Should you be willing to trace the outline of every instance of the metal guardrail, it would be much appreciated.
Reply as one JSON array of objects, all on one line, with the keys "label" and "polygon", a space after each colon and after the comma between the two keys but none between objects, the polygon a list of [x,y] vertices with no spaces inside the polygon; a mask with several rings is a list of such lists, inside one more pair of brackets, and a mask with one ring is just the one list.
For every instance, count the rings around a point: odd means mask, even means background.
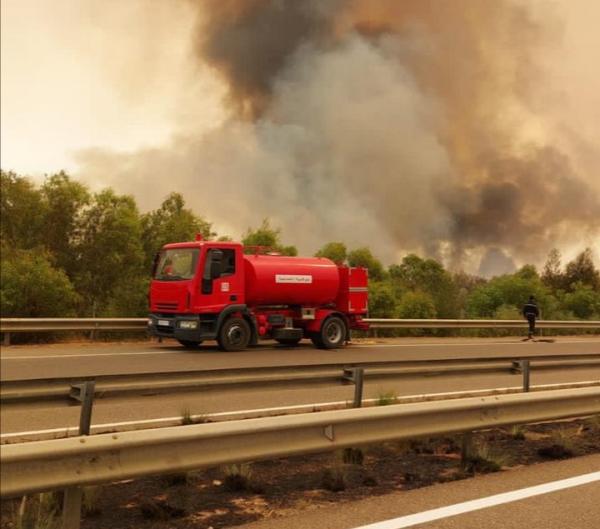
[{"label": "metal guardrail", "polygon": [[80,330],[85,331],[97,330],[118,331],[145,330],[147,325],[147,318],[0,318],[0,332],[40,332],[63,331],[76,331]]},{"label": "metal guardrail", "polygon": [[[371,328],[379,329],[388,328],[441,328],[445,329],[452,328],[526,328],[529,324],[524,320],[498,320],[476,319],[375,319],[366,319]],[[538,320],[536,323],[536,328],[571,328],[575,329],[584,328],[600,329],[600,321],[590,320]]]},{"label": "metal guardrail", "polygon": [[38,332],[87,331],[93,332],[98,331],[109,331],[128,332],[145,331],[147,327],[147,318],[0,318],[0,331],[3,335],[3,345],[6,346],[10,345],[11,337],[11,333],[22,333],[27,332],[34,333]]},{"label": "metal guardrail", "polygon": [[[194,423],[218,422],[286,415],[348,409],[349,399],[339,401],[311,403],[243,410],[190,414],[188,418],[181,415],[156,418],[92,424],[89,429],[91,434],[111,433],[152,428],[180,426],[184,420]],[[525,377],[523,377],[523,384],[514,386],[409,395],[393,396],[391,404],[402,404],[437,401],[520,393],[525,390]],[[0,433],[0,443],[8,443],[45,440],[78,436],[81,426],[63,426],[48,429]],[[529,385],[530,392],[589,387],[600,387],[600,379],[574,382]],[[360,406],[351,407],[370,407],[382,405],[379,397],[361,399]]]},{"label": "metal guardrail", "polygon": [[600,388],[594,387],[409,404],[365,408],[174,427],[6,445],[0,446],[1,480],[1,497],[11,497],[36,492],[76,486],[96,484],[169,472],[185,471],[210,466],[324,451],[384,441],[465,432],[483,428],[596,414],[600,413]]},{"label": "metal guardrail", "polygon": [[[144,331],[147,326],[147,318],[0,318],[0,333],[4,334],[3,345],[10,345],[10,333],[35,332],[72,331]],[[528,324],[523,320],[456,319],[385,319],[369,318],[364,320],[374,329],[399,328],[436,328],[440,329],[463,328],[526,328]],[[600,321],[586,320],[539,320],[536,324],[537,328],[546,329],[600,329]]]},{"label": "metal guardrail", "polygon": [[347,383],[345,374],[349,369],[363,369],[365,380],[379,380],[393,378],[427,377],[501,373],[520,373],[523,361],[527,360],[530,370],[541,370],[600,367],[600,353],[582,353],[577,354],[562,354],[519,356],[491,356],[468,359],[436,359],[338,363],[332,364],[300,365],[164,372],[79,376],[42,379],[16,380],[4,380],[0,386],[0,403],[4,407],[26,403],[53,402],[69,404],[71,388],[86,381],[95,381],[97,398],[103,398],[188,391],[236,389],[253,386],[267,387],[280,386],[311,386]]}]

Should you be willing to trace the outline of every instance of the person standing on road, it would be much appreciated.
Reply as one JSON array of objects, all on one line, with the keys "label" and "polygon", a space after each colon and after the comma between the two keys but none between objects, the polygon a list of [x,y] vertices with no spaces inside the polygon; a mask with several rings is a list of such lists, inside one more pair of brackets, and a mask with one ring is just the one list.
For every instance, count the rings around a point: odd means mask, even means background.
[{"label": "person standing on road", "polygon": [[527,320],[529,324],[529,330],[528,339],[532,339],[535,331],[535,326],[536,320],[539,316],[539,309],[537,305],[536,301],[533,295],[531,295],[528,302],[524,305],[523,310],[523,315]]}]

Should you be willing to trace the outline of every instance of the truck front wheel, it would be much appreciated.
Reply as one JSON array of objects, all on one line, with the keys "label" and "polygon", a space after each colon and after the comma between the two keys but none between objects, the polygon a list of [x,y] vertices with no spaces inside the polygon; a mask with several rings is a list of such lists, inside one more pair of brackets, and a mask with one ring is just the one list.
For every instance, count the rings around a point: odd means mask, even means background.
[{"label": "truck front wheel", "polygon": [[243,318],[231,318],[224,322],[219,332],[217,340],[221,350],[228,351],[241,351],[247,347],[251,338],[251,332],[249,324]]},{"label": "truck front wheel", "polygon": [[337,348],[343,346],[346,340],[347,332],[346,324],[342,318],[335,316],[333,316],[326,319],[321,328],[320,332],[313,336],[312,340],[315,345],[320,348],[329,349]]}]

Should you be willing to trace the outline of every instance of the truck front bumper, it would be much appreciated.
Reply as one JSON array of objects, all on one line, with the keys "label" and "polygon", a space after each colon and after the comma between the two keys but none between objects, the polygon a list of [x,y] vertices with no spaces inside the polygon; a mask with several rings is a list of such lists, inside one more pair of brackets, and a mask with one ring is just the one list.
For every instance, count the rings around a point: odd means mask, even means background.
[{"label": "truck front bumper", "polygon": [[214,319],[204,321],[197,315],[185,314],[187,315],[178,315],[150,314],[148,318],[148,323],[147,328],[150,335],[159,337],[170,338],[185,341],[200,341],[209,339],[213,339],[217,336],[214,331]]}]

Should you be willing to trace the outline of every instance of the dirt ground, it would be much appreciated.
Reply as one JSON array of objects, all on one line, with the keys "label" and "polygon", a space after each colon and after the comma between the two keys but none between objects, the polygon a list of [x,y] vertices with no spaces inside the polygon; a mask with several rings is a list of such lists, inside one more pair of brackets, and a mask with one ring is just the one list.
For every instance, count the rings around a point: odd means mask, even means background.
[{"label": "dirt ground", "polygon": [[[461,463],[462,436],[394,442],[364,447],[360,450],[355,450],[280,459],[117,483],[98,487],[89,487],[85,490],[83,529],[192,529],[224,528],[270,517],[280,517],[334,503],[344,503],[371,496],[426,486],[437,482],[468,478],[477,473],[507,471],[518,466],[533,464],[551,459],[564,458],[600,452],[600,416],[588,419],[485,431],[473,435],[469,456],[465,464]],[[41,501],[38,495],[26,501],[23,529],[51,529],[53,515],[58,520],[60,499],[46,494]],[[1,528],[16,528],[20,501],[2,501]]]}]

